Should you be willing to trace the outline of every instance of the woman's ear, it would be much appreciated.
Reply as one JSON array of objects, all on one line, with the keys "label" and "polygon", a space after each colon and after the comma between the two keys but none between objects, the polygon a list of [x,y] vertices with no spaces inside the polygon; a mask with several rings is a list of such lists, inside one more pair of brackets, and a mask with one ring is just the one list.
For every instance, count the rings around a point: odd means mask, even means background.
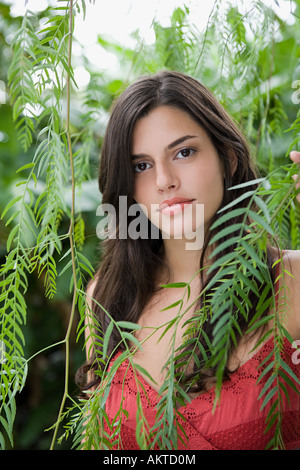
[{"label": "woman's ear", "polygon": [[232,149],[228,149],[227,152],[228,158],[229,156],[229,160],[231,171],[232,178],[237,168],[238,160],[238,158],[234,150]]}]

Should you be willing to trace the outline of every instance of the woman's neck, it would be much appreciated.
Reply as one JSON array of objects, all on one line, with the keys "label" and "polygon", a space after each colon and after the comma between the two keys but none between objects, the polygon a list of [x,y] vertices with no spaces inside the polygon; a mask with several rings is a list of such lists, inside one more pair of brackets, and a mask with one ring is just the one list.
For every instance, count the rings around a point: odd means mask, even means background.
[{"label": "woman's neck", "polygon": [[182,239],[169,239],[164,241],[164,260],[169,270],[169,274],[171,278],[169,282],[190,282],[191,280],[199,270],[200,264],[200,258],[203,250],[190,250],[186,249],[186,240]]}]

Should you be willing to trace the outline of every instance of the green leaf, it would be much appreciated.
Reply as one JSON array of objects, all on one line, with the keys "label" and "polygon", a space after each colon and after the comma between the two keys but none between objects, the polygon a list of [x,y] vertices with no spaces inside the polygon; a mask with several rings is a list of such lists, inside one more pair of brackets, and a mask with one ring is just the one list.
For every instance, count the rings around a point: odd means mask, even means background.
[{"label": "green leaf", "polygon": [[182,288],[188,286],[188,284],[184,282],[178,282],[174,283],[170,283],[165,285],[161,285],[161,287],[166,288]]},{"label": "green leaf", "polygon": [[24,197],[21,195],[20,195],[11,200],[6,206],[3,212],[2,211],[1,219],[3,219],[8,211],[19,201]]},{"label": "green leaf", "polygon": [[122,334],[122,338],[124,338],[128,340],[130,342],[134,344],[141,350],[143,349],[141,344],[136,337],[132,334],[125,331],[123,331]]},{"label": "green leaf", "polygon": [[12,244],[14,240],[14,238],[19,229],[19,225],[15,225],[12,230],[11,230],[7,240],[7,251],[9,252]]},{"label": "green leaf", "polygon": [[[274,369],[276,362],[277,361],[273,360],[266,366],[260,374],[258,379],[257,382],[258,383],[262,380],[265,375],[269,373],[272,369]],[[272,356],[273,356],[273,350],[272,353],[269,354]],[[261,369],[262,365],[262,363],[260,366]],[[266,361],[266,358],[265,359]]]},{"label": "green leaf", "polygon": [[[281,360],[280,363],[281,368],[285,371],[288,376],[292,379],[300,386],[300,380],[293,371],[287,363],[283,360]],[[300,389],[297,389],[297,393],[299,393],[300,395]]]},{"label": "green leaf", "polygon": [[163,311],[164,311],[175,307],[179,305],[182,305],[183,303],[183,301],[181,300],[179,300],[166,307],[160,310]]},{"label": "green leaf", "polygon": [[236,224],[233,224],[227,227],[226,227],[219,232],[211,239],[210,244],[211,245],[218,241],[219,240],[225,238],[225,237],[234,233],[240,230],[241,236],[244,229],[243,225],[239,223]]},{"label": "green leaf", "polygon": [[18,173],[26,169],[31,168],[35,166],[35,163],[33,162],[29,162],[31,163],[28,163],[19,168],[16,172]]},{"label": "green leaf", "polygon": [[226,210],[238,204],[244,200],[248,198],[252,198],[255,193],[255,191],[248,191],[240,196],[224,207],[219,210],[218,213],[224,212]]},{"label": "green leaf", "polygon": [[136,369],[144,376],[148,379],[151,384],[152,382],[157,385],[156,381],[154,380],[147,370],[140,365],[136,363],[134,365],[135,370]]},{"label": "green leaf", "polygon": [[266,396],[260,409],[261,412],[265,407],[278,391],[278,390],[277,386],[274,386],[268,393]]},{"label": "green leaf", "polygon": [[[230,190],[234,190],[243,188],[254,185],[257,185],[265,181],[267,179],[265,178],[260,178],[256,179],[242,183],[238,185],[233,186],[227,189]],[[251,193],[252,195],[252,192]]]},{"label": "green leaf", "polygon": [[103,340],[103,346],[102,355],[105,360],[106,356],[108,345],[110,338],[114,325],[113,321],[111,320],[105,333]]},{"label": "green leaf", "polygon": [[239,244],[237,243],[241,240],[240,236],[236,236],[226,240],[218,245],[214,250],[212,253],[211,258],[213,258],[218,254],[224,250],[235,244]]},{"label": "green leaf", "polygon": [[277,375],[274,373],[270,375],[270,376],[267,380],[259,395],[258,399],[260,399],[266,392],[277,379]]},{"label": "green leaf", "polygon": [[253,211],[251,209],[249,212],[250,217],[259,225],[268,233],[273,236],[275,236],[275,232],[265,219]]},{"label": "green leaf", "polygon": [[141,326],[135,323],[127,321],[118,321],[117,323],[116,321],[116,326],[121,327],[119,328],[124,328],[132,330],[138,330],[142,328]]},{"label": "green leaf", "polygon": [[220,217],[212,224],[211,229],[212,230],[216,228],[226,222],[227,222],[232,219],[244,214],[245,216],[247,209],[245,208],[239,208],[233,210],[228,213],[225,214]]}]

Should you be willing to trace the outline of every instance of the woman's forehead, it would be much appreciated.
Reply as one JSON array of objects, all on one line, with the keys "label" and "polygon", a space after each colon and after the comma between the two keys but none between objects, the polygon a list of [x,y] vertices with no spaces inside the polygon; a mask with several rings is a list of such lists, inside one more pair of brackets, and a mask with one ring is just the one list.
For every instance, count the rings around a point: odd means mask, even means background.
[{"label": "woman's forehead", "polygon": [[146,116],[138,120],[133,130],[132,139],[132,152],[133,156],[149,152],[156,147],[167,152],[178,146],[187,142],[191,142],[196,139],[204,141],[208,136],[204,129],[187,113],[177,108],[167,107],[158,107]]}]

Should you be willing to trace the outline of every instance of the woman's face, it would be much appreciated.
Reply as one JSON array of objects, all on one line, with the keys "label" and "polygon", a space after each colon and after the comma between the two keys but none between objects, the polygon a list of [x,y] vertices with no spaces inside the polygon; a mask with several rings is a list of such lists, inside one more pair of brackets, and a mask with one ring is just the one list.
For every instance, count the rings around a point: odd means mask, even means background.
[{"label": "woman's face", "polygon": [[133,133],[132,148],[132,161],[134,173],[134,200],[140,204],[153,224],[160,228],[163,234],[163,238],[190,238],[190,234],[198,230],[204,230],[218,209],[223,198],[223,189],[224,171],[216,150],[206,132],[185,112],[177,108],[165,106],[160,106],[136,123]]}]

